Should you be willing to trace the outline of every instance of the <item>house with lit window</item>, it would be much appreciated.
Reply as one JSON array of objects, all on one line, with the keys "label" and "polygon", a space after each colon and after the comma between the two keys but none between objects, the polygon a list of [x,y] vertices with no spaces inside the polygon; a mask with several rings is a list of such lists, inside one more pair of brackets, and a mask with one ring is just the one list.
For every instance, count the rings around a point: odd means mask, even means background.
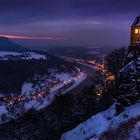
[{"label": "house with lit window", "polygon": [[[134,56],[136,59],[140,54],[140,15],[137,17],[136,18],[133,23],[131,27],[131,33],[130,40],[129,55],[133,60]],[[132,54],[134,55],[131,55]]]},{"label": "house with lit window", "polygon": [[136,18],[134,22],[131,27],[131,45],[140,44],[140,16],[136,17]]}]

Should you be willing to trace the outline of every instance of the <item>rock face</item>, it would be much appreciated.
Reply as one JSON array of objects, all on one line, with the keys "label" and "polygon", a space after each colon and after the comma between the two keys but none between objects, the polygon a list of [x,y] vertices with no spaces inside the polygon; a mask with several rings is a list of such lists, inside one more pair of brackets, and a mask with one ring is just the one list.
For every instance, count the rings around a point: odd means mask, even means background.
[{"label": "rock face", "polygon": [[22,47],[19,45],[9,40],[11,39],[4,37],[0,37],[0,51],[9,51],[16,52],[14,51],[19,52],[24,52],[22,51],[26,52],[24,51],[29,51],[29,50],[23,47]]},{"label": "rock face", "polygon": [[119,88],[117,92],[117,94],[116,101],[117,99],[116,108],[116,112],[117,114],[121,113],[124,109],[126,107],[136,103],[140,98],[140,46],[138,43],[137,45],[129,47],[129,52],[127,58],[128,58],[128,62],[124,68],[120,71],[120,83]]}]

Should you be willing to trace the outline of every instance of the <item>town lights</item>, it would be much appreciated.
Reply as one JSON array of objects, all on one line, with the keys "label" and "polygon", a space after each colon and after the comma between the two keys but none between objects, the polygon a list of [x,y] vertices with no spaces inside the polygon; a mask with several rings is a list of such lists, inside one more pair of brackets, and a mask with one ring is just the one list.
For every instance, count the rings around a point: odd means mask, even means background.
[{"label": "town lights", "polygon": [[43,88],[43,89],[36,93],[32,95],[24,95],[24,96],[22,95],[14,97],[13,96],[11,97],[12,96],[8,97],[4,97],[2,98],[2,102],[6,103],[4,104],[6,105],[12,110],[14,106],[15,104],[15,106],[21,103],[22,102],[28,102],[32,100],[36,100],[40,97],[44,97],[44,95],[50,93],[51,88],[56,88],[56,90],[58,85],[58,88],[61,83],[63,87],[64,86],[67,85],[71,83],[72,83],[80,78],[81,78],[86,75],[87,74],[85,74],[81,72],[80,72],[74,77],[73,77],[70,79],[62,81],[58,80],[60,81],[52,81],[52,85],[51,83],[49,87],[47,87]]},{"label": "town lights", "polygon": [[18,99],[19,103],[21,100],[20,96]]},{"label": "town lights", "polygon": [[31,97],[34,99],[36,99],[36,96]]},{"label": "town lights", "polygon": [[39,92],[38,96],[40,97],[41,95]]},{"label": "town lights", "polygon": [[9,101],[9,105],[13,105],[14,103],[14,101]]},{"label": "town lights", "polygon": [[[96,65],[97,69],[97,71],[102,72],[100,73],[104,76],[104,80],[103,83],[105,84],[109,84],[113,81],[115,80],[115,76],[111,73],[106,70],[104,64],[99,64],[93,63]],[[97,85],[96,88],[96,94],[99,98],[103,93],[104,88],[100,85]]]}]

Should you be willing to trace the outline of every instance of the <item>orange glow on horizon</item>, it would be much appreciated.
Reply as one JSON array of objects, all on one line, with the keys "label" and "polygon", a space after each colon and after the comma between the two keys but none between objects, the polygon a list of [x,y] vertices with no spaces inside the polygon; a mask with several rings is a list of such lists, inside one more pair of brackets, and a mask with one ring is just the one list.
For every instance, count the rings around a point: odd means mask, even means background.
[{"label": "orange glow on horizon", "polygon": [[11,35],[0,35],[0,36],[5,37],[12,39],[27,39],[40,40],[64,40],[64,38],[58,37],[39,37],[25,36]]}]

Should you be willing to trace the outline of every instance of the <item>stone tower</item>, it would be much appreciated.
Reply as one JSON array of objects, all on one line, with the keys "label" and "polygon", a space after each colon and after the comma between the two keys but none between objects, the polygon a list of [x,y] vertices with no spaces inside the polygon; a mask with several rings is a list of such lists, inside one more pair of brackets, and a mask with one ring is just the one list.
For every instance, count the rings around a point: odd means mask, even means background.
[{"label": "stone tower", "polygon": [[[140,16],[136,17],[136,18],[131,27],[131,31],[130,44],[128,52],[129,53],[128,58],[128,62],[129,61],[133,59],[135,59],[140,56]],[[130,55],[131,57],[131,59],[129,59]]]},{"label": "stone tower", "polygon": [[140,16],[137,16],[135,20],[131,27],[131,37],[130,44],[127,57],[127,64],[121,69],[120,74],[120,82],[119,87],[117,91],[116,102],[116,114],[118,114],[122,112],[125,108],[125,107],[130,106],[134,104],[139,100],[140,100]]},{"label": "stone tower", "polygon": [[140,44],[140,16],[136,17],[136,18],[134,22],[131,27],[131,44],[130,42],[131,46],[138,44]]}]

